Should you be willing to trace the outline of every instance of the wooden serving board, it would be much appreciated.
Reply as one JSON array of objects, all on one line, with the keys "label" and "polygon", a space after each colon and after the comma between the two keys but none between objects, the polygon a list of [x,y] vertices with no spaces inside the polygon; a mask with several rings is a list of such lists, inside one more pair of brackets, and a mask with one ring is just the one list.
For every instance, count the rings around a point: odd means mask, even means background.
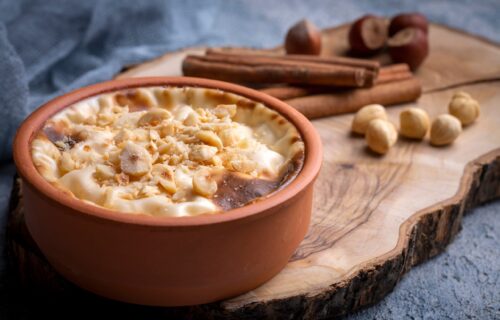
[{"label": "wooden serving board", "polygon": [[[418,102],[389,108],[389,117],[397,124],[399,111],[406,106],[416,106],[426,109],[432,118],[446,112],[449,99],[457,88],[467,91],[480,102],[482,108],[480,120],[466,128],[456,142],[448,147],[436,148],[429,145],[428,140],[418,142],[401,139],[386,156],[377,156],[367,151],[364,140],[350,135],[351,114],[320,119],[312,122],[320,134],[324,145],[324,164],[316,184],[312,223],[308,234],[284,270],[274,278],[255,290],[231,299],[211,304],[186,308],[154,309],[160,315],[217,318],[221,317],[242,318],[276,317],[317,319],[341,315],[378,301],[391,291],[402,276],[413,266],[441,252],[459,231],[463,213],[473,207],[500,196],[500,45],[438,25],[432,25],[430,29],[431,54],[416,75],[423,81],[424,93]],[[62,292],[69,296],[81,295],[80,291],[67,283],[54,273],[29,237],[23,222],[22,203],[15,192],[8,232],[10,256],[25,285],[42,287],[42,292]],[[201,53],[205,48],[191,48],[169,54],[126,71],[117,77],[160,76],[180,75],[181,59],[188,53]],[[346,50],[346,26],[323,31],[324,55],[343,54]],[[108,303],[86,294],[85,305],[96,303],[114,310],[124,310],[124,304]],[[151,308],[126,306],[126,311],[151,312]],[[388,56],[380,55],[377,59],[387,62]]]}]

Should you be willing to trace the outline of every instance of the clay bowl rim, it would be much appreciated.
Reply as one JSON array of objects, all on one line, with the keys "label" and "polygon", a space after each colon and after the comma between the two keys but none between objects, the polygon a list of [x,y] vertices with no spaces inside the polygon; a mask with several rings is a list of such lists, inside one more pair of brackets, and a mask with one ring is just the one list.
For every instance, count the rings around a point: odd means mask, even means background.
[{"label": "clay bowl rim", "polygon": [[[300,194],[308,185],[312,183],[318,174],[322,163],[322,145],[319,135],[308,119],[289,105],[264,93],[238,85],[225,82],[200,78],[186,77],[146,77],[140,78],[118,79],[99,83],[75,90],[51,100],[40,107],[30,114],[19,127],[13,143],[13,153],[14,161],[18,171],[24,182],[29,184],[45,197],[71,209],[67,214],[77,211],[90,218],[95,218],[103,222],[109,222],[151,227],[186,227],[201,226],[259,217],[272,213],[272,209]],[[35,167],[31,158],[30,145],[35,132],[41,127],[46,120],[59,111],[81,100],[104,93],[119,90],[152,86],[195,87],[217,89],[239,95],[261,103],[277,111],[294,124],[302,136],[305,146],[305,154],[303,166],[300,172],[287,186],[270,196],[239,208],[229,210],[221,214],[210,214],[194,216],[172,217],[151,216],[146,214],[131,214],[96,206],[75,198],[70,197],[44,179]]]}]

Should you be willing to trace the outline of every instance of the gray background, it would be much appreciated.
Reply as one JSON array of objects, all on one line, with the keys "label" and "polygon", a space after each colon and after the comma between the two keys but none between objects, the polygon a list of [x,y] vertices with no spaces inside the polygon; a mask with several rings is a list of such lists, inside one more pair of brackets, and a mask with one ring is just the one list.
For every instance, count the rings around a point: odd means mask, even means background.
[{"label": "gray background", "polygon": [[[6,211],[14,168],[10,161],[10,141],[17,125],[30,111],[53,96],[77,87],[111,78],[124,65],[152,58],[166,51],[193,45],[241,45],[257,47],[275,46],[281,42],[288,27],[305,16],[321,27],[329,27],[352,20],[365,13],[390,15],[403,11],[421,10],[430,20],[465,30],[500,43],[500,1],[273,1],[269,0],[245,1],[0,1],[0,151],[1,166],[0,171],[0,248],[4,245]],[[413,269],[387,298],[377,305],[353,315],[353,319],[500,319],[500,254],[499,243],[500,223],[497,215],[500,210],[500,202],[495,202],[474,211],[464,219],[463,229],[445,253]],[[41,307],[12,294],[5,284],[11,275],[5,272],[5,260],[0,258],[0,319],[29,318],[38,316]]]}]

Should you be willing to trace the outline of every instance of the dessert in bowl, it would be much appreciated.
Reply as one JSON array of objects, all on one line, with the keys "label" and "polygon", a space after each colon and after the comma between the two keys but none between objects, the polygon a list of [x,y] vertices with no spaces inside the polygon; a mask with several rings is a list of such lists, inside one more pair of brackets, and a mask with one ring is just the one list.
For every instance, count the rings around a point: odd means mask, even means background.
[{"label": "dessert in bowl", "polygon": [[321,143],[313,127],[304,117],[282,102],[253,90],[222,82],[191,78],[140,78],[106,82],[78,90],[51,101],[37,110],[21,125],[14,143],[14,158],[22,180],[28,230],[50,263],[66,278],[84,288],[108,298],[140,304],[166,306],[199,304],[234,296],[260,285],[281,270],[305,235],[310,220],[313,183],[321,165]]},{"label": "dessert in bowl", "polygon": [[298,130],[277,112],[259,103],[254,103],[243,97],[214,89],[190,87],[145,87],[141,88],[120,90],[85,99],[64,109],[48,119],[30,144],[33,162],[41,175],[48,181],[72,196],[92,204],[121,212],[162,216],[191,216],[210,213],[214,214],[240,207],[278,190],[293,179],[302,166],[304,155],[304,144]]}]

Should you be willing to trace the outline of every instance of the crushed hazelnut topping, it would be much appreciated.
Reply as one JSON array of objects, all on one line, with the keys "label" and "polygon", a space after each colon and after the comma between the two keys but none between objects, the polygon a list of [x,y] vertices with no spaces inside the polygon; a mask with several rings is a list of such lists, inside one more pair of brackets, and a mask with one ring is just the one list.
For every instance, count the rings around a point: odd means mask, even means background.
[{"label": "crushed hazelnut topping", "polygon": [[[267,122],[275,112],[262,105],[255,104],[255,108],[247,107],[253,104],[246,100],[241,109],[237,106],[239,99],[247,99],[235,95],[225,96],[222,103],[202,103],[204,94],[210,97],[219,95],[218,90],[195,88],[167,88],[153,87],[115,92],[88,99],[67,108],[47,121],[32,145],[33,160],[42,175],[59,187],[70,191],[77,197],[107,208],[127,212],[160,215],[190,215],[219,211],[230,207],[218,203],[243,205],[247,202],[262,195],[258,192],[239,190],[248,200],[224,199],[225,178],[230,174],[237,174],[244,188],[246,180],[250,189],[258,179],[272,180],[269,185],[278,186],[284,171],[296,155],[303,153],[303,143],[296,129],[289,122],[288,127]],[[169,90],[172,100],[167,105],[159,98],[165,95],[161,92]],[[283,146],[283,141],[291,141],[288,146]],[[229,96],[235,103],[227,103]]]}]

